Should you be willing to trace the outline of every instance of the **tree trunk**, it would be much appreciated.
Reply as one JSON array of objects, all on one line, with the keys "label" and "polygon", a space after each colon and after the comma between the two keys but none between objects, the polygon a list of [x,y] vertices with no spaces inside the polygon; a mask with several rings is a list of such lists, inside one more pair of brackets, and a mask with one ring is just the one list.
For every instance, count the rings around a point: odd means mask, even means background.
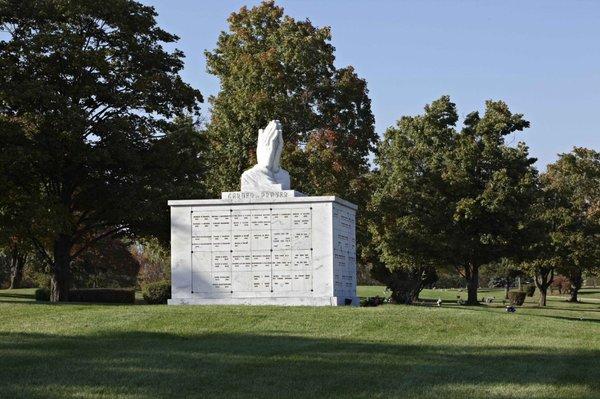
[{"label": "tree trunk", "polygon": [[479,304],[477,296],[478,294],[479,274],[478,267],[472,264],[471,268],[471,272],[468,276],[467,282],[468,294],[466,305],[477,305]]},{"label": "tree trunk", "polygon": [[414,291],[412,301],[414,302],[418,302],[419,300],[420,293],[424,287],[420,286]]},{"label": "tree trunk", "polygon": [[553,281],[554,275],[554,269],[540,269],[534,279],[537,287],[540,293],[539,306],[546,306],[547,302],[547,290],[551,285]]},{"label": "tree trunk", "polygon": [[507,278],[505,285],[505,299],[508,299],[508,295],[510,290],[510,283],[508,279]]},{"label": "tree trunk", "polygon": [[543,288],[538,287],[538,288],[540,292],[539,306],[543,306],[545,307],[547,303],[547,288],[541,289]]},{"label": "tree trunk", "polygon": [[581,288],[583,283],[583,279],[582,275],[581,270],[576,270],[570,274],[569,279],[571,283],[571,288],[570,297],[568,301],[571,302],[578,302],[578,292]]},{"label": "tree trunk", "polygon": [[68,301],[68,296],[69,292],[71,275],[70,274],[71,258],[70,254],[72,245],[70,238],[64,235],[60,235],[55,241],[54,246],[54,257],[53,274],[51,278],[51,293],[50,298],[51,302],[61,302]]},{"label": "tree trunk", "polygon": [[11,264],[10,289],[21,288],[22,279],[23,275],[23,271],[26,260],[26,255],[21,253],[17,247],[12,250],[11,257]]}]

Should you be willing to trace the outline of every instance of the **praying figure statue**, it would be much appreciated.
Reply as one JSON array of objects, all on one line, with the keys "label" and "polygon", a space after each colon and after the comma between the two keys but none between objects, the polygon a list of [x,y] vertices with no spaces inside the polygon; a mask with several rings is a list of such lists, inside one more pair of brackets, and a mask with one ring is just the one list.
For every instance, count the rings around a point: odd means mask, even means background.
[{"label": "praying figure statue", "polygon": [[280,167],[280,159],[283,148],[282,128],[279,120],[273,120],[263,129],[259,129],[257,148],[257,164],[243,173],[241,177],[241,191],[277,191],[290,189],[290,177],[288,172]]}]

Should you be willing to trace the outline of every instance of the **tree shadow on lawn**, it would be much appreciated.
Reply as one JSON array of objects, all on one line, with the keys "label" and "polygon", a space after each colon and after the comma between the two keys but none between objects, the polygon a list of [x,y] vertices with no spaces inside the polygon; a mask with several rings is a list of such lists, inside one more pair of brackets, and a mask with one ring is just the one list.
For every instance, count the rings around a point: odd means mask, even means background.
[{"label": "tree shadow on lawn", "polygon": [[581,322],[583,322],[600,323],[600,319],[582,317],[578,318],[579,317],[572,317],[553,315],[548,315],[542,314],[537,316],[541,317],[552,318],[562,320]]},{"label": "tree shadow on lawn", "polygon": [[0,298],[16,298],[34,300],[36,295],[32,294],[20,293],[16,292],[12,292],[5,290],[0,290]]},{"label": "tree shadow on lawn", "polygon": [[35,298],[34,294],[22,293],[16,292],[12,292],[5,290],[0,290],[0,303],[8,303],[12,304],[21,303],[35,303]]},{"label": "tree shadow on lawn", "polygon": [[14,299],[0,299],[0,303],[13,304],[34,304],[36,303],[30,300]]},{"label": "tree shadow on lawn", "polygon": [[569,387],[568,397],[593,398],[600,389],[600,370],[597,366],[600,351],[585,349],[569,350],[519,346],[506,347],[496,346],[405,345],[285,336],[269,336],[246,334],[211,334],[185,335],[145,332],[107,333],[70,336],[12,333],[0,335],[0,391],[3,397],[50,398],[70,396],[139,397],[308,397],[403,397],[432,398],[477,397],[512,398],[521,396],[515,389],[526,389],[529,384],[540,386],[526,396],[534,398],[557,398],[557,388]]},{"label": "tree shadow on lawn", "polygon": [[[527,306],[525,307],[516,307],[517,311],[516,316],[524,315],[528,317],[552,318],[555,319],[580,322],[585,322],[600,323],[600,319],[596,313],[600,311],[593,309],[584,309],[586,308],[578,309],[567,308],[547,307],[536,307]],[[498,314],[501,314],[502,306],[488,305],[482,305],[480,306],[453,306],[452,309],[459,309],[467,311],[484,311],[492,309]],[[552,311],[557,311],[561,312],[566,311],[577,311],[582,317],[573,316],[573,317],[551,314]],[[522,313],[521,310],[533,310],[537,313]],[[592,313],[590,315],[586,313]]]},{"label": "tree shadow on lawn", "polygon": [[579,291],[579,295],[584,297],[587,295],[600,294],[600,289],[593,288],[589,289],[587,288],[585,288]]},{"label": "tree shadow on lawn", "polygon": [[[550,311],[582,312],[600,313],[600,307],[585,307],[577,308],[577,304],[573,304],[573,307],[561,307],[553,305],[549,307],[543,308],[545,307],[527,307],[527,309],[536,309]],[[590,305],[588,304],[581,304],[584,305]]]}]

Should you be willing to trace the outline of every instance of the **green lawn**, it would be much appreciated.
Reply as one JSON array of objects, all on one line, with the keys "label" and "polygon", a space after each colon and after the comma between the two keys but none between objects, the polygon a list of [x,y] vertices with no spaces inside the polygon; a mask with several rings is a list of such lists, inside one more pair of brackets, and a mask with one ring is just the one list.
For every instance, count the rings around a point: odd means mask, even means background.
[{"label": "green lawn", "polygon": [[[449,301],[456,302],[459,296],[465,301],[467,297],[466,290],[446,289],[424,289],[419,298],[437,300],[438,298],[444,301]],[[363,297],[372,296],[376,296],[389,297],[389,293],[384,286],[359,286],[357,291],[359,296]],[[600,301],[600,288],[583,288],[580,292],[579,299],[583,302],[595,303],[596,301]],[[479,298],[492,297],[501,302],[504,297],[504,290],[500,289],[479,289]],[[560,295],[555,293],[550,295],[552,299],[562,300],[561,298],[568,299],[568,294]],[[538,302],[537,294],[534,298],[528,298],[527,303]]]},{"label": "green lawn", "polygon": [[[559,298],[552,298],[548,309],[538,309],[531,299],[514,314],[506,313],[501,302],[491,306],[465,307],[456,305],[456,290],[424,291],[423,299],[445,299],[443,307],[387,305],[375,308],[244,307],[234,306],[213,307],[199,306],[178,307],[134,305],[37,304],[31,300],[32,290],[0,291],[0,398],[83,398],[242,397],[311,398],[332,397],[389,398],[600,398],[600,303],[570,304]],[[382,287],[360,287],[359,295],[383,294]],[[480,295],[501,297],[501,291],[489,291]]]}]

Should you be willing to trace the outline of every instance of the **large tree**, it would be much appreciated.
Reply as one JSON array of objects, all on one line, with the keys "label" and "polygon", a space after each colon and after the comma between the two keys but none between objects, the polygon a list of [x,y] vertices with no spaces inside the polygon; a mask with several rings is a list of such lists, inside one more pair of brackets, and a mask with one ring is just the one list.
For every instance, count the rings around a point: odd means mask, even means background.
[{"label": "large tree", "polygon": [[229,16],[229,30],[220,34],[216,48],[206,52],[208,72],[219,78],[221,85],[219,93],[211,99],[212,115],[208,128],[213,158],[212,188],[215,194],[224,190],[238,190],[240,174],[255,163],[255,151],[258,129],[264,127],[269,120],[278,119],[282,122],[285,146],[283,165],[289,170],[294,188],[309,194],[337,194],[358,202],[364,185],[361,181],[362,175],[368,171],[368,156],[377,140],[366,82],[358,77],[352,67],[336,68],[334,64],[334,48],[330,43],[331,35],[328,27],[317,28],[308,21],[298,21],[284,14],[283,9],[268,1],[250,9],[244,7]]},{"label": "large tree", "polygon": [[571,283],[571,294],[570,301],[577,302],[578,298],[578,293],[582,285],[585,273],[591,273],[600,270],[600,153],[591,149],[575,147],[571,153],[561,154],[556,162],[549,165],[546,173],[541,176],[544,187],[551,195],[554,200],[547,204],[551,207],[547,210],[552,221],[550,235],[557,256],[561,258],[558,269],[560,273],[567,276]]},{"label": "large tree", "polygon": [[[182,51],[165,51],[165,45],[176,41],[177,37],[156,26],[154,9],[129,0],[109,0],[100,2],[91,0],[8,0],[0,3],[0,24],[10,37],[0,42],[0,179],[11,195],[4,197],[2,213],[20,212],[14,219],[27,220],[24,226],[39,255],[44,258],[52,273],[52,301],[66,301],[71,277],[71,261],[102,237],[150,230],[159,216],[166,222],[166,200],[174,186],[195,188],[202,170],[193,168],[198,159],[195,147],[196,139],[185,129],[173,129],[171,119],[182,112],[197,112],[201,94],[180,79],[179,72],[183,68]],[[181,143],[191,144],[184,148],[179,147]]]},{"label": "large tree", "polygon": [[535,192],[536,172],[526,146],[520,142],[515,148],[505,144],[505,136],[530,126],[520,114],[512,114],[506,104],[500,101],[487,101],[485,113],[481,117],[477,111],[466,115],[461,131],[455,128],[458,118],[455,105],[446,95],[426,106],[424,115],[401,117],[396,126],[387,129],[376,160],[379,170],[372,206],[378,216],[371,225],[374,243],[383,261],[390,269],[432,265],[452,266],[466,279],[468,287],[468,304],[476,304],[480,266],[518,254],[523,219]]}]

